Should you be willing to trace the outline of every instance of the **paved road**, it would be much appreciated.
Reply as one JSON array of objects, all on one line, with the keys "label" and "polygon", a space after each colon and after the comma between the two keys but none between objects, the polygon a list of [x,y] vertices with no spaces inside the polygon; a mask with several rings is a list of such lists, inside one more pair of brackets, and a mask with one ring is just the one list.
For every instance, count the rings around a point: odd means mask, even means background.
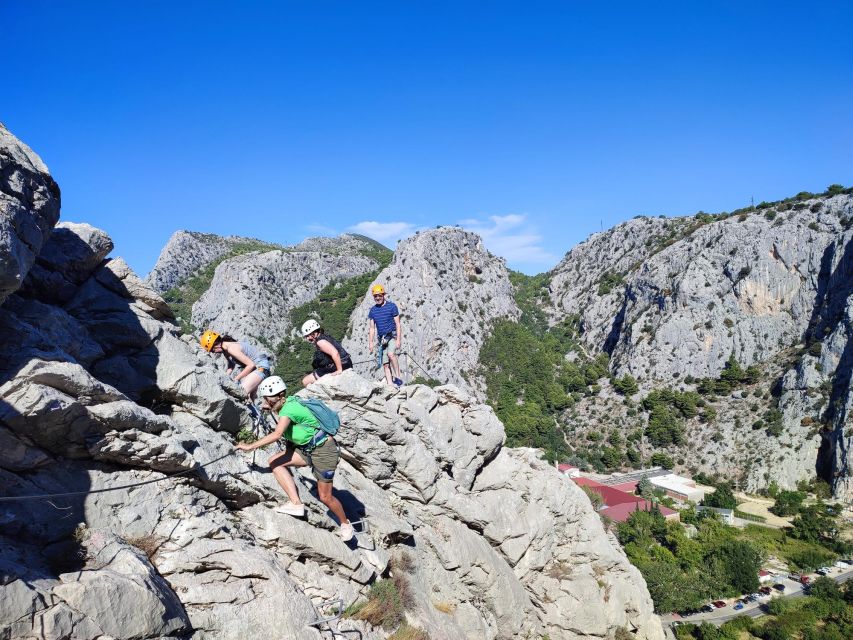
[{"label": "paved road", "polygon": [[[706,613],[700,613],[687,617],[682,618],[676,614],[669,614],[661,616],[664,625],[671,626],[674,621],[698,624],[706,621],[718,626],[741,615],[756,618],[767,614],[762,608],[772,597],[797,598],[805,595],[801,584],[785,577],[770,584],[780,582],[786,586],[784,594],[780,595],[774,589],[774,595],[762,597],[758,602],[746,604],[742,610],[733,610],[734,601],[726,601],[728,606]],[[828,576],[838,583],[842,583],[853,578],[853,568],[845,569],[834,568]],[[814,576],[812,582],[818,576]]]}]

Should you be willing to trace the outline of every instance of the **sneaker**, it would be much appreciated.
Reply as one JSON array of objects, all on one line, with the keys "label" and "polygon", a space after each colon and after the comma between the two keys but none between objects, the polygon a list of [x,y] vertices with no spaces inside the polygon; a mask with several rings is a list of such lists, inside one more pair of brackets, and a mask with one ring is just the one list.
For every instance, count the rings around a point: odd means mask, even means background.
[{"label": "sneaker", "polygon": [[276,508],[275,511],[278,513],[290,515],[297,517],[301,517],[305,515],[305,509],[304,504],[287,503]]},{"label": "sneaker", "polygon": [[343,523],[340,528],[340,535],[343,542],[347,542],[351,540],[354,536],[354,529],[351,523]]},{"label": "sneaker", "polygon": [[394,377],[396,378],[392,378],[393,382],[394,385],[398,387],[402,386],[404,384],[403,383],[402,379],[398,378]]}]

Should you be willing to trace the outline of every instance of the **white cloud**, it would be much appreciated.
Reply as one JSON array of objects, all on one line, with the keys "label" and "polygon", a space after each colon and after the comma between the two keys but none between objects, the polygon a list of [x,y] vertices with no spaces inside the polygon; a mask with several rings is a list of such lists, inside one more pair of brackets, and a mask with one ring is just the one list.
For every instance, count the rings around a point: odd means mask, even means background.
[{"label": "white cloud", "polygon": [[415,225],[405,222],[392,222],[382,223],[375,221],[363,221],[349,227],[348,230],[367,236],[383,243],[396,243],[397,240],[403,239],[414,234],[417,229]]},{"label": "white cloud", "polygon": [[542,245],[543,238],[532,224],[527,221],[526,215],[518,214],[510,214],[502,216],[489,216],[488,220],[472,219],[461,220],[459,225],[480,235],[489,251],[506,259],[510,262],[551,265],[558,261],[558,257],[546,250]]}]

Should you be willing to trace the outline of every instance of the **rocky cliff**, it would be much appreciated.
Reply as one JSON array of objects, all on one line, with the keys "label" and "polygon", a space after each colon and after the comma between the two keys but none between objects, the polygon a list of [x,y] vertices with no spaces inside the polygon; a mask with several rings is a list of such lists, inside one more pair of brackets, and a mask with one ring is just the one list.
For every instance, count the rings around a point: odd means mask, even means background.
[{"label": "rocky cliff", "polygon": [[[503,427],[490,410],[454,387],[387,389],[350,372],[311,388],[341,413],[343,458],[335,484],[351,518],[361,520],[357,540],[344,545],[316,495],[311,473],[298,473],[298,484],[309,511],[306,521],[273,512],[283,496],[264,466],[265,455],[235,454],[232,436],[245,421],[238,389],[219,375],[209,356],[177,333],[168,305],[118,258],[108,258],[113,244],[104,233],[85,225],[66,224],[42,234],[44,246],[30,233],[46,219],[41,212],[59,211],[58,193],[41,162],[6,134],[0,146],[4,194],[15,193],[16,214],[0,220],[0,237],[23,258],[3,261],[3,282],[25,282],[18,291],[10,284],[0,315],[2,331],[21,339],[0,344],[0,585],[2,638],[241,638],[272,633],[294,639],[326,637],[329,627],[310,624],[328,612],[321,601],[338,597],[346,606],[364,599],[381,577],[391,574],[407,622],[435,638],[607,637],[621,628],[651,640],[664,637],[642,579],[606,532],[581,491],[530,451],[503,448]],[[333,623],[339,631],[356,630],[364,640],[387,638],[392,630],[374,626],[363,615]],[[40,200],[14,185],[26,169],[32,185],[46,185]]]},{"label": "rocky cliff", "polygon": [[273,250],[281,247],[275,244],[255,239],[236,236],[223,237],[213,234],[179,230],[174,233],[162,250],[154,267],[145,279],[146,283],[161,294],[179,285],[202,268],[243,248],[253,248],[257,250]]},{"label": "rocky cliff", "polygon": [[[719,376],[732,356],[741,366],[758,365],[761,376],[715,406],[716,418],[690,422],[684,444],[668,450],[683,466],[741,477],[746,487],[755,491],[773,481],[788,489],[817,475],[833,483],[842,494],[850,490],[846,453],[852,440],[841,424],[850,402],[849,325],[846,314],[851,300],[848,282],[853,197],[846,193],[821,197],[803,196],[732,215],[666,219],[638,218],[596,235],[570,251],[551,274],[552,317],[555,322],[571,316],[578,320],[581,341],[591,353],[607,351],[614,375],[632,374],[646,391],[656,388],[695,389],[698,379]],[[571,427],[600,430],[603,422],[589,419],[592,414],[608,415],[603,427],[622,424],[626,432],[636,427],[618,397],[604,396],[583,402],[569,422]],[[780,427],[769,438],[761,424],[770,409]]]},{"label": "rocky cliff", "polygon": [[[479,352],[492,320],[499,318],[516,318],[520,315],[504,261],[488,252],[477,235],[457,228],[444,227],[421,232],[399,244],[391,264],[377,276],[376,281],[383,284],[390,299],[399,307],[403,332],[403,349],[411,358],[401,358],[401,365],[406,367],[407,378],[424,377],[461,386],[476,393],[480,388],[478,380]],[[356,361],[369,360],[367,315],[374,302],[366,291],[365,299],[353,313],[351,338],[344,343]]]},{"label": "rocky cliff", "polygon": [[333,282],[342,281],[379,269],[379,261],[367,254],[374,248],[372,242],[352,236],[343,236],[339,239],[310,239],[289,249],[239,255],[226,260],[217,266],[209,287],[192,307],[192,324],[198,328],[211,326],[235,336],[255,339],[274,349],[292,328],[289,314],[291,310],[316,298],[323,288]]}]

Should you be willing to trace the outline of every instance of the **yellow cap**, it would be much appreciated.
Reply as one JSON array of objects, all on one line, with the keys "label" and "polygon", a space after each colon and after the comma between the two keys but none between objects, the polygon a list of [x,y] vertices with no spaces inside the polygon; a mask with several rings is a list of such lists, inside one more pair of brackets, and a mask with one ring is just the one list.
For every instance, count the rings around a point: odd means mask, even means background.
[{"label": "yellow cap", "polygon": [[374,295],[379,294],[383,294],[386,292],[385,291],[384,287],[380,284],[376,284],[372,287],[371,292]]}]

